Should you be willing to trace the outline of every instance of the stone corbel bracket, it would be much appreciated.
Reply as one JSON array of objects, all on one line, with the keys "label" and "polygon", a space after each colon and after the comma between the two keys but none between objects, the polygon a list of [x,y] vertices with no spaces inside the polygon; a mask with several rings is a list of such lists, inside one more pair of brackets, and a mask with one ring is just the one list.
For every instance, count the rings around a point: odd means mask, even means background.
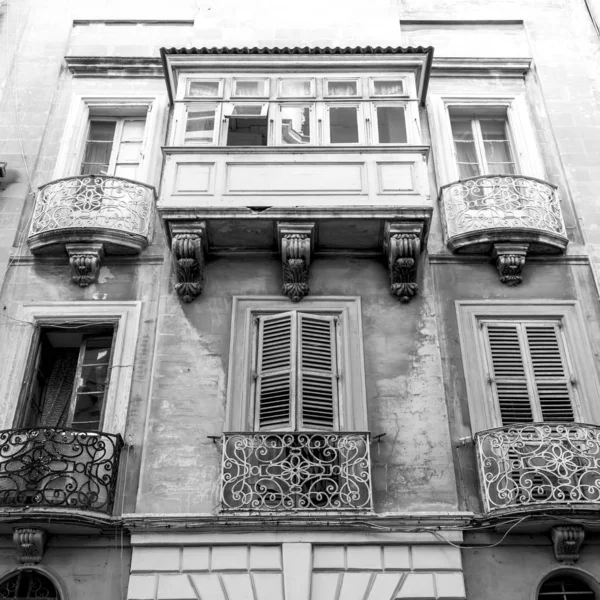
[{"label": "stone corbel bracket", "polygon": [[87,244],[66,244],[65,247],[69,256],[69,261],[71,269],[71,279],[81,287],[85,287],[97,281],[102,261],[104,257],[104,248],[102,243],[89,243]]},{"label": "stone corbel bracket", "polygon": [[187,222],[185,223],[170,224],[171,246],[176,279],[175,290],[183,302],[190,303],[201,294],[204,284],[204,263],[206,239],[206,222]]},{"label": "stone corbel bracket", "polygon": [[568,564],[572,564],[579,559],[579,553],[585,537],[585,529],[581,526],[556,526],[551,529],[551,536],[556,560]]},{"label": "stone corbel bracket", "polygon": [[500,277],[500,281],[504,284],[514,286],[519,284],[523,281],[522,273],[529,247],[529,243],[495,243],[493,249],[493,254]]},{"label": "stone corbel bracket", "polygon": [[282,293],[286,295],[294,302],[298,302],[309,293],[309,269],[311,256],[314,248],[314,223],[278,223],[277,228],[279,247],[281,255],[283,276]]},{"label": "stone corbel bracket", "polygon": [[16,557],[18,562],[22,564],[38,564],[42,560],[45,548],[47,536],[45,530],[36,528],[15,528],[13,534],[13,539],[16,549]]},{"label": "stone corbel bracket", "polygon": [[417,280],[419,259],[423,235],[423,224],[416,222],[386,222],[384,229],[383,251],[387,259],[390,284],[390,293],[399,298],[402,303],[408,303],[418,292]]}]

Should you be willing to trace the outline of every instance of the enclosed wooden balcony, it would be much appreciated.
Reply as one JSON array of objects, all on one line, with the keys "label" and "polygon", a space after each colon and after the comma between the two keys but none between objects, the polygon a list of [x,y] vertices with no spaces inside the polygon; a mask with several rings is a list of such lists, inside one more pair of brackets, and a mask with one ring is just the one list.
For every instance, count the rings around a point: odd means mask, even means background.
[{"label": "enclosed wooden balcony", "polygon": [[60,513],[68,512],[91,511],[111,515],[113,507],[117,480],[120,453],[123,445],[122,436],[60,428],[7,429],[0,432],[0,509],[53,509]]},{"label": "enclosed wooden balcony", "polygon": [[502,282],[513,285],[521,281],[521,272],[527,254],[560,254],[565,251],[568,241],[556,186],[535,178],[518,175],[486,175],[464,179],[441,188],[440,201],[445,237],[448,248],[455,253],[492,254],[496,259]]},{"label": "enclosed wooden balcony", "polygon": [[371,471],[368,433],[316,432],[262,432],[258,433],[228,433],[223,436],[222,484],[221,501],[222,511],[255,512],[284,511],[288,512],[349,511],[367,512],[372,510]]},{"label": "enclosed wooden balcony", "polygon": [[479,478],[484,512],[489,515],[515,511],[524,513],[539,511],[600,509],[600,427],[581,423],[540,423],[517,424],[476,433],[475,440]]}]

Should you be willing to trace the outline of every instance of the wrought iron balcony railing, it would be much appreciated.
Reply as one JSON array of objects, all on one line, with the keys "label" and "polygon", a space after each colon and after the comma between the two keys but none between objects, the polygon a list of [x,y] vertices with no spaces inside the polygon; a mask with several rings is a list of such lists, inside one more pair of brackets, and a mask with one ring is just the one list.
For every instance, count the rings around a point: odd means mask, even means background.
[{"label": "wrought iron balcony railing", "polygon": [[530,508],[567,506],[574,505],[595,505],[600,508],[600,427],[581,423],[531,423],[513,425],[476,433],[476,451],[481,491],[486,514],[504,510],[522,510]]},{"label": "wrought iron balcony railing", "polygon": [[123,443],[121,436],[108,434],[55,428],[0,430],[0,508],[33,507],[95,511],[110,514],[113,506],[120,454]]},{"label": "wrought iron balcony railing", "polygon": [[88,175],[71,177],[53,181],[38,189],[28,240],[29,247],[34,254],[46,251],[48,247],[63,243],[84,243],[95,242],[104,243],[106,253],[137,253],[147,245],[151,236],[154,217],[155,192],[153,188],[138,182],[116,177],[100,175]]},{"label": "wrought iron balcony railing", "polygon": [[222,483],[221,502],[223,511],[290,511],[294,512],[315,511],[371,511],[372,505],[369,441],[369,434],[353,432],[287,432],[283,433],[264,432],[260,433],[226,433],[223,437]]},{"label": "wrought iron balcony railing", "polygon": [[517,175],[489,175],[469,178],[442,187],[440,198],[447,245],[452,251],[487,252],[493,242],[525,242],[531,244],[530,251],[552,252],[557,253],[563,252],[568,242],[556,186],[535,178]]}]

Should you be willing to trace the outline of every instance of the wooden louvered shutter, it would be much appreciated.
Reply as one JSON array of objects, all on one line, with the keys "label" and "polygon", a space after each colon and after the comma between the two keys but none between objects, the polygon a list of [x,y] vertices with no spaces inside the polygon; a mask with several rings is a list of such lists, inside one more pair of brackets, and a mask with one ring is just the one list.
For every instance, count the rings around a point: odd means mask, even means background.
[{"label": "wooden louvered shutter", "polygon": [[299,328],[298,393],[298,428],[305,429],[335,429],[337,424],[338,382],[336,346],[336,317],[330,316],[321,316],[298,312]]},{"label": "wooden louvered shutter", "polygon": [[482,323],[486,338],[491,366],[490,381],[495,397],[503,426],[521,422],[548,421],[572,422],[574,418],[573,403],[573,393],[562,346],[560,331],[557,323],[539,322],[497,322]]},{"label": "wooden louvered shutter", "polygon": [[288,312],[270,316],[258,317],[258,344],[255,376],[257,429],[290,429],[294,422],[295,386],[296,345],[297,330],[295,312]]},{"label": "wooden louvered shutter", "polygon": [[524,326],[536,393],[542,421],[574,422],[572,383],[561,346],[561,333],[557,324],[547,323],[539,324],[531,323]]},{"label": "wooden louvered shutter", "polygon": [[486,331],[493,373],[490,376],[490,382],[495,392],[496,399],[503,425],[522,422],[530,422],[534,421],[527,375],[520,340],[518,324],[509,323],[497,323],[495,324],[484,324],[484,330]]}]

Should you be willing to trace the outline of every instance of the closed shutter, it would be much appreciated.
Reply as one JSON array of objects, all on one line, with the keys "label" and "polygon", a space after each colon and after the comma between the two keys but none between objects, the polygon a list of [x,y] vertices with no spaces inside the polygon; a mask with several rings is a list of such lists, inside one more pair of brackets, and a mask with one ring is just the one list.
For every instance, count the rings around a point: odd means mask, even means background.
[{"label": "closed shutter", "polygon": [[298,427],[306,429],[332,429],[337,419],[336,411],[337,405],[337,386],[336,327],[336,318],[331,316],[320,316],[302,313],[298,313],[299,325],[299,375],[298,380],[299,411]]},{"label": "closed shutter", "polygon": [[526,422],[543,421],[572,422],[574,418],[572,385],[567,370],[567,366],[558,323],[535,322],[497,321],[482,323],[491,371],[489,378],[503,425]]},{"label": "closed shutter", "polygon": [[292,412],[294,403],[295,388],[296,339],[295,312],[290,312],[269,316],[265,316],[258,319],[258,342],[256,382],[257,416],[258,429],[289,429],[294,421]]}]

